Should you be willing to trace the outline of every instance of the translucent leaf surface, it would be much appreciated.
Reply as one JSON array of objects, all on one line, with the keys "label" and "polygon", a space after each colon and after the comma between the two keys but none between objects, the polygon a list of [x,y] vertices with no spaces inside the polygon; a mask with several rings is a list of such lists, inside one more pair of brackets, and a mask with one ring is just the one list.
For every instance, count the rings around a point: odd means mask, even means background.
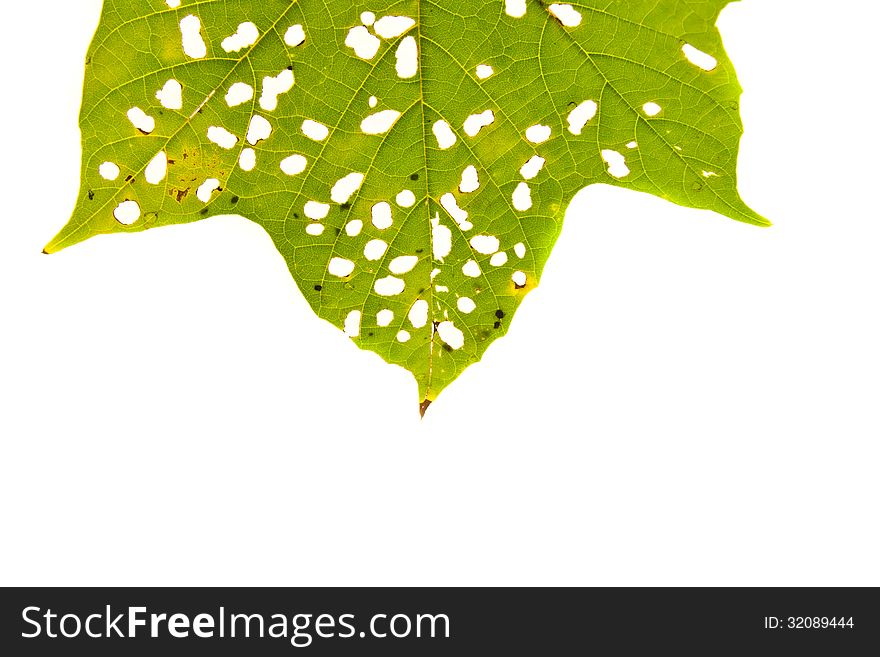
[{"label": "translucent leaf surface", "polygon": [[358,4],[336,0],[105,0],[101,22],[88,56],[81,124],[84,150],[81,192],[72,220],[46,248],[51,253],[99,234],[139,231],[224,214],[241,214],[266,228],[315,312],[348,334],[355,343],[414,373],[424,408],[496,339],[505,333],[520,302],[536,286],[560,230],[565,208],[578,190],[592,183],[618,185],[762,226],[768,223],[740,200],[736,183],[736,157],[742,129],[738,112],[739,86],[714,23],[727,0],[597,0],[559,4],[517,0],[407,0]]}]

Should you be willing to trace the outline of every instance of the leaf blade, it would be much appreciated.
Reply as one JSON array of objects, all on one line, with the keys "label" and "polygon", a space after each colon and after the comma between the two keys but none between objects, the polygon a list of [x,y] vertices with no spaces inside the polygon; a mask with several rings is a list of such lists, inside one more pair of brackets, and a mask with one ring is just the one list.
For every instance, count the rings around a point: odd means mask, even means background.
[{"label": "leaf blade", "polygon": [[[579,189],[597,183],[625,187],[757,225],[770,224],[742,201],[737,190],[736,165],[742,125],[737,108],[741,89],[714,24],[727,1],[527,3],[524,16],[510,16],[505,3],[401,1],[373,8],[377,24],[343,1],[185,2],[106,0],[99,29],[89,53],[81,121],[84,155],[82,189],[71,221],[45,249],[51,253],[99,234],[138,231],[232,213],[248,217],[266,229],[312,308],[363,347],[414,373],[423,409],[506,331],[523,297],[536,287],[559,233],[567,204]],[[102,164],[119,168],[118,179],[101,180]],[[165,158],[168,167],[159,183],[152,176]]]}]

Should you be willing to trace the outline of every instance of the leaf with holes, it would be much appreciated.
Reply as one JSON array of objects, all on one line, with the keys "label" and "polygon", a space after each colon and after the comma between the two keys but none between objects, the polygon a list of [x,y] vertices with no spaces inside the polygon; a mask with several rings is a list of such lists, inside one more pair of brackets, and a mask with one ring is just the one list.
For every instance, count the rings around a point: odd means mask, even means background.
[{"label": "leaf with holes", "polygon": [[505,333],[520,302],[536,285],[560,230],[565,208],[577,190],[594,183],[615,184],[761,226],[768,223],[740,200],[736,183],[736,159],[742,128],[737,106],[741,90],[714,23],[728,0],[592,0],[551,5],[535,0],[374,0],[358,5],[345,0],[105,0],[101,22],[88,56],[81,123],[84,151],[81,192],[72,220],[45,249],[51,253],[99,234],[140,231],[225,214],[240,214],[267,230],[315,312],[346,332],[356,344],[410,370],[418,381],[422,410],[494,341]]}]

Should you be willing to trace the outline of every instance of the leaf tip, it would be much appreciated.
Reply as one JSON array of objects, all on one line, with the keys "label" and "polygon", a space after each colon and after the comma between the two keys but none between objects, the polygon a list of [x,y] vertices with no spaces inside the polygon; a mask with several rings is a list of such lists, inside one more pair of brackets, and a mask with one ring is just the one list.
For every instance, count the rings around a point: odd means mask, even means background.
[{"label": "leaf tip", "polygon": [[55,235],[43,249],[43,253],[49,255],[55,254],[73,245],[81,242],[89,238],[89,234],[72,225],[72,223],[67,223],[57,235]]},{"label": "leaf tip", "polygon": [[728,213],[722,213],[727,216],[736,220],[762,228],[768,228],[773,226],[773,223],[763,215],[755,211],[739,199],[739,208],[736,208],[736,211]]},{"label": "leaf tip", "polygon": [[431,399],[426,399],[420,403],[419,408],[420,418],[424,418],[426,413],[428,409],[433,403]]},{"label": "leaf tip", "polygon": [[763,215],[753,210],[747,206],[748,212],[747,219],[748,223],[750,223],[756,226],[763,228],[768,228],[773,226],[773,223]]},{"label": "leaf tip", "polygon": [[760,228],[769,228],[773,226],[773,223],[765,217],[756,214],[755,216],[750,218],[748,222],[749,223]]},{"label": "leaf tip", "polygon": [[57,253],[62,250],[63,250],[64,246],[61,246],[57,238],[55,238],[46,245],[42,250],[42,254],[48,255],[52,255]]},{"label": "leaf tip", "polygon": [[57,239],[54,239],[47,243],[42,250],[42,254],[51,255],[56,253],[61,250],[58,246]]}]

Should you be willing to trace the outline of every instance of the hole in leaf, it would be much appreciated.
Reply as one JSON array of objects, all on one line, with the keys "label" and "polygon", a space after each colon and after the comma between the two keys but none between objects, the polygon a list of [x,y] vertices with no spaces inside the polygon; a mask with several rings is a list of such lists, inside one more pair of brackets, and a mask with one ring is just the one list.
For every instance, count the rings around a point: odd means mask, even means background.
[{"label": "hole in leaf", "polygon": [[457,137],[445,120],[441,120],[434,123],[432,130],[438,142],[438,145],[441,150],[446,150],[454,146],[457,141]]},{"label": "hole in leaf", "polygon": [[418,256],[411,256],[405,255],[394,258],[389,265],[389,269],[393,274],[402,275],[408,273],[414,269],[418,263]]},{"label": "hole in leaf", "polygon": [[293,88],[295,81],[293,71],[289,69],[284,69],[276,77],[267,76],[263,78],[263,88],[259,103],[260,107],[265,111],[273,111],[277,109],[279,96],[288,92]]},{"label": "hole in leaf", "polygon": [[415,77],[418,71],[418,47],[416,41],[411,35],[403,39],[396,53],[396,69],[398,76],[402,79],[409,79]]},{"label": "hole in leaf", "polygon": [[580,25],[582,21],[582,15],[569,4],[551,4],[548,9],[550,13],[560,21],[565,27],[576,27]]},{"label": "hole in leaf", "polygon": [[156,185],[163,181],[167,174],[168,159],[164,151],[157,154],[148,165],[145,170],[145,179],[149,184]]},{"label": "hole in leaf", "polygon": [[364,250],[364,256],[369,261],[379,261],[384,255],[388,248],[388,244],[382,240],[378,239],[373,239],[366,244]]},{"label": "hole in leaf", "polygon": [[380,296],[387,297],[399,295],[405,290],[405,282],[401,279],[391,276],[387,277],[377,280],[374,285],[374,291]]},{"label": "hole in leaf", "polygon": [[251,22],[246,22],[239,25],[235,34],[222,40],[221,46],[225,52],[229,53],[238,52],[255,44],[259,38],[259,31],[255,24]]},{"label": "hole in leaf", "polygon": [[347,203],[354,194],[361,186],[364,180],[364,174],[355,172],[349,174],[337,182],[333,187],[331,191],[331,199],[334,203],[341,204]]},{"label": "hole in leaf", "polygon": [[254,96],[254,88],[247,84],[242,82],[235,82],[229,89],[225,97],[226,102],[229,107],[235,107],[243,104],[251,100]]},{"label": "hole in leaf", "polygon": [[239,165],[242,170],[246,172],[252,171],[256,166],[256,152],[251,148],[244,148],[241,152],[239,159]]},{"label": "hole in leaf", "polygon": [[652,117],[656,116],[662,111],[662,107],[658,104],[654,102],[648,102],[643,105],[643,111],[647,116]]},{"label": "hole in leaf", "polygon": [[332,275],[341,278],[348,278],[354,271],[355,267],[355,263],[347,259],[339,257],[333,257],[328,264],[328,272]]},{"label": "hole in leaf", "polygon": [[290,47],[297,47],[303,44],[306,40],[306,36],[302,24],[297,24],[288,28],[284,37],[285,44]]},{"label": "hole in leaf", "polygon": [[385,16],[374,23],[373,28],[376,34],[385,39],[393,39],[402,35],[414,26],[416,21],[411,18],[404,16]]},{"label": "hole in leaf", "polygon": [[467,118],[464,123],[464,132],[470,137],[476,137],[482,129],[494,123],[495,119],[494,112],[491,110],[486,110],[481,113],[472,115]]},{"label": "hole in leaf", "polygon": [[365,60],[372,60],[377,53],[381,45],[381,41],[375,36],[364,26],[357,26],[349,30],[345,41],[345,45],[353,50],[358,58]]},{"label": "hole in leaf", "polygon": [[272,133],[272,127],[268,120],[259,115],[254,115],[250,122],[246,137],[247,142],[252,145],[255,145],[261,141],[269,138]]},{"label": "hole in leaf", "polygon": [[477,252],[484,255],[490,255],[497,252],[500,246],[500,242],[498,238],[494,236],[484,235],[478,235],[471,238],[470,243],[471,247]]},{"label": "hole in leaf", "polygon": [[120,176],[120,169],[115,163],[109,162],[103,162],[99,168],[99,173],[101,177],[109,181],[114,181]]},{"label": "hole in leaf", "polygon": [[347,316],[344,323],[344,331],[347,336],[351,338],[357,338],[360,334],[361,321],[362,315],[360,310],[352,310]]},{"label": "hole in leaf", "polygon": [[603,159],[608,165],[608,173],[615,178],[622,178],[630,174],[630,170],[626,164],[625,157],[620,153],[614,150],[606,149],[601,152]]},{"label": "hole in leaf", "polygon": [[446,193],[441,198],[441,205],[456,222],[463,231],[467,231],[473,228],[473,224],[468,221],[469,213],[463,209],[459,208],[457,200],[452,193]]},{"label": "hole in leaf", "polygon": [[472,164],[463,171],[461,181],[459,187],[459,191],[462,193],[471,193],[476,191],[480,188],[479,175],[477,170]]},{"label": "hole in leaf", "polygon": [[201,23],[198,17],[192,15],[188,15],[181,21],[180,26],[182,38],[182,44],[184,52],[188,57],[195,59],[200,59],[206,57],[207,53],[207,47],[201,33]]},{"label": "hole in leaf", "polygon": [[473,260],[470,260],[462,267],[462,271],[465,276],[472,278],[477,278],[481,276],[482,272],[477,262]]},{"label": "hole in leaf", "polygon": [[459,329],[450,321],[443,321],[437,327],[437,331],[442,341],[447,345],[454,350],[461,349],[464,345],[465,341],[463,332]]},{"label": "hole in leaf", "polygon": [[389,203],[385,202],[381,202],[374,205],[371,211],[372,223],[378,230],[385,230],[391,227],[393,223],[392,209]]},{"label": "hole in leaf", "polygon": [[413,327],[417,329],[421,329],[428,323],[429,309],[429,305],[427,301],[420,299],[414,303],[409,313],[408,318]]},{"label": "hole in leaf", "polygon": [[525,15],[527,8],[525,0],[505,0],[505,11],[510,17],[519,18]]},{"label": "hole in leaf", "polygon": [[301,173],[307,168],[307,160],[303,155],[295,154],[283,159],[280,163],[280,168],[286,175],[291,176],[299,175]]},{"label": "hole in leaf", "polygon": [[204,203],[210,202],[213,193],[220,188],[220,181],[215,178],[209,178],[198,187],[196,197]]},{"label": "hole in leaf", "polygon": [[534,155],[520,170],[520,175],[527,180],[532,180],[538,175],[543,168],[546,161],[542,156]]},{"label": "hole in leaf", "polygon": [[432,221],[432,235],[433,255],[436,261],[442,262],[450,253],[452,248],[452,232],[448,227],[440,223],[439,214]]},{"label": "hole in leaf", "polygon": [[688,61],[705,71],[712,71],[717,67],[718,63],[716,58],[696,48],[690,44],[686,44],[682,46],[682,51]]},{"label": "hole in leaf", "polygon": [[350,237],[354,237],[358,236],[361,232],[363,228],[363,222],[360,220],[352,220],[347,224],[345,228],[346,234]]},{"label": "hole in leaf", "polygon": [[172,110],[181,110],[183,105],[182,96],[182,86],[176,79],[170,79],[165,84],[162,89],[156,93],[156,98],[164,108]]},{"label": "hole in leaf", "polygon": [[132,225],[137,222],[141,215],[140,205],[136,201],[130,200],[126,200],[119,204],[115,209],[113,213],[115,218],[120,224],[128,226]]},{"label": "hole in leaf", "polygon": [[476,308],[476,304],[471,298],[467,297],[462,297],[457,300],[457,304],[458,310],[464,314],[469,314],[473,312]]},{"label": "hole in leaf", "polygon": [[144,112],[144,111],[137,107],[132,107],[127,113],[128,118],[134,127],[145,134],[149,134],[153,132],[155,128],[155,119]]},{"label": "hole in leaf", "polygon": [[324,125],[316,121],[307,118],[302,125],[302,130],[303,134],[314,141],[320,142],[325,140],[329,135],[329,129]]},{"label": "hole in leaf", "polygon": [[216,126],[209,126],[207,133],[208,140],[224,149],[228,150],[234,148],[238,141],[238,138],[224,128]]},{"label": "hole in leaf", "polygon": [[304,206],[304,214],[309,218],[315,220],[322,220],[328,216],[330,208],[329,204],[327,204],[315,201],[308,201]]},{"label": "hole in leaf", "polygon": [[383,309],[377,313],[377,325],[382,328],[389,326],[393,322],[394,318],[394,312],[389,309]]},{"label": "hole in leaf", "polygon": [[534,144],[540,144],[545,142],[552,136],[552,129],[548,126],[540,124],[537,124],[529,127],[526,131],[525,135],[527,140]]},{"label": "hole in leaf", "polygon": [[384,110],[366,117],[361,124],[361,131],[368,135],[378,135],[387,133],[395,124],[402,114],[398,111],[394,110]]},{"label": "hole in leaf", "polygon": [[415,194],[410,190],[406,189],[398,193],[395,200],[398,205],[404,208],[409,208],[416,204],[416,199]]},{"label": "hole in leaf", "polygon": [[513,207],[518,211],[523,212],[530,210],[532,207],[533,203],[531,195],[531,189],[527,182],[520,182],[514,192],[512,198]]},{"label": "hole in leaf", "polygon": [[581,135],[586,124],[594,118],[598,112],[598,104],[592,100],[588,100],[581,103],[573,110],[569,114],[567,119],[570,132],[575,135]]},{"label": "hole in leaf", "polygon": [[494,254],[490,260],[490,264],[495,267],[500,267],[504,265],[508,262],[508,257],[507,253],[502,251]]}]

